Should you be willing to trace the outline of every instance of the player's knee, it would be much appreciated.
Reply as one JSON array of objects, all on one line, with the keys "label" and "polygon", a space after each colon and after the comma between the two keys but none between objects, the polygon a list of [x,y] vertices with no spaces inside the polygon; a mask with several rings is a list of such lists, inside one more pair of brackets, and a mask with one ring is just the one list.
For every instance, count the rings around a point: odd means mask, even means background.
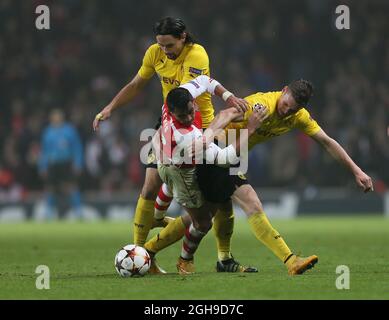
[{"label": "player's knee", "polygon": [[262,204],[258,198],[254,199],[252,199],[247,205],[244,209],[245,212],[247,216],[250,216],[255,213],[259,212],[263,212],[263,208]]},{"label": "player's knee", "polygon": [[141,193],[142,198],[146,200],[155,200],[157,196],[159,187],[155,189],[155,188],[148,186],[143,186]]},{"label": "player's knee", "polygon": [[182,215],[182,220],[183,224],[187,227],[189,227],[192,222],[192,220],[189,214],[186,213]]},{"label": "player's knee", "polygon": [[263,211],[263,207],[261,201],[260,203],[259,199],[256,199],[253,204],[252,209],[253,211],[257,212],[261,212]]},{"label": "player's knee", "polygon": [[146,171],[146,175],[144,183],[141,192],[142,199],[143,198],[147,200],[155,200],[158,194],[159,189],[161,186],[162,182],[158,174],[158,171],[154,169],[153,170],[149,169],[147,170]]},{"label": "player's knee", "polygon": [[146,180],[142,188],[141,195],[144,199],[149,200],[155,200],[158,194],[158,193],[160,186],[160,181],[148,179],[149,180]]}]

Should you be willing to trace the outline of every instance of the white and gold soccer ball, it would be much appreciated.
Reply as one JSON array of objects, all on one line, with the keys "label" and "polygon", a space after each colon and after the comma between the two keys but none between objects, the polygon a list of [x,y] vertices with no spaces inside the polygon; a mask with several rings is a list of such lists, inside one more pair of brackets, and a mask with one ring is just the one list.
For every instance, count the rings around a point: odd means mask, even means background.
[{"label": "white and gold soccer ball", "polygon": [[147,251],[142,247],[132,244],[130,244],[125,246],[116,254],[114,262],[116,270],[120,276],[124,277],[141,276],[145,275],[148,271],[150,267],[151,263],[151,259]]}]

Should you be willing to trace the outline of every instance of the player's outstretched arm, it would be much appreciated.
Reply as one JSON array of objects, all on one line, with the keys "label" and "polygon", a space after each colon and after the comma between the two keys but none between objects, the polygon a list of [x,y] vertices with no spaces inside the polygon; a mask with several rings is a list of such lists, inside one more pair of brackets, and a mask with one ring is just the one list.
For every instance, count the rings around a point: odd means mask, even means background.
[{"label": "player's outstretched arm", "polygon": [[248,120],[247,127],[248,134],[243,134],[241,131],[241,135],[239,139],[228,146],[222,149],[212,142],[206,150],[206,158],[208,162],[210,161],[215,163],[224,165],[227,164],[235,164],[239,162],[239,157],[241,153],[241,145],[248,145],[248,140],[249,138],[263,122],[269,115],[268,108],[262,106],[261,108],[253,111]]},{"label": "player's outstretched arm", "polygon": [[[200,139],[194,140],[192,144],[188,146],[187,152],[190,157],[195,157],[202,160],[204,150],[207,150],[209,146],[213,143],[215,137],[219,135],[222,131],[231,121],[237,117],[241,116],[241,112],[239,112],[234,108],[229,108],[219,112],[204,132]],[[213,157],[213,152],[210,152],[211,156],[209,157]]]},{"label": "player's outstretched arm", "polygon": [[122,88],[118,94],[114,97],[112,101],[97,114],[93,122],[93,128],[95,131],[98,130],[100,121],[104,121],[110,117],[112,112],[117,108],[130,102],[141,90],[148,81],[148,79],[144,79],[137,74],[126,86]]},{"label": "player's outstretched arm", "polygon": [[234,108],[243,115],[244,112],[248,111],[249,107],[249,105],[247,101],[241,98],[237,97],[231,92],[230,92],[220,84],[215,88],[215,95],[221,97],[226,103],[225,109],[232,108]]},{"label": "player's outstretched arm", "polygon": [[249,116],[247,124],[248,135],[243,135],[243,138],[237,140],[234,146],[236,150],[238,155],[240,155],[240,145],[248,144],[248,140],[249,138],[260,126],[269,116],[268,108],[266,106],[260,105],[259,108],[255,109],[254,110],[250,116]]},{"label": "player's outstretched arm", "polygon": [[374,191],[373,183],[371,178],[357,166],[351,158],[343,148],[337,141],[330,137],[321,129],[320,131],[311,137],[325,148],[327,152],[339,162],[346,166],[353,174],[355,178],[357,185],[362,188],[364,192]]},{"label": "player's outstretched arm", "polygon": [[242,117],[242,113],[238,111],[234,108],[228,108],[230,109],[225,109],[220,111],[215,117],[203,134],[204,138],[204,142],[208,145],[213,141],[215,137],[219,135],[222,131],[230,122]]},{"label": "player's outstretched arm", "polygon": [[226,102],[226,109],[231,108],[235,108],[239,112],[243,113],[248,110],[249,106],[247,101],[241,98],[237,97],[231,92],[226,89],[223,85],[216,80],[211,78],[206,75],[202,75],[180,86],[188,90],[191,94],[194,99],[206,92],[208,92],[221,98]]},{"label": "player's outstretched arm", "polygon": [[248,102],[245,100],[237,97],[216,80],[204,75],[202,75],[180,86],[188,90],[194,99],[206,92],[216,95],[223,99],[226,103],[230,107],[219,112],[204,133],[206,143],[209,144],[230,122],[239,118],[243,118],[244,113],[241,110],[248,110]]}]

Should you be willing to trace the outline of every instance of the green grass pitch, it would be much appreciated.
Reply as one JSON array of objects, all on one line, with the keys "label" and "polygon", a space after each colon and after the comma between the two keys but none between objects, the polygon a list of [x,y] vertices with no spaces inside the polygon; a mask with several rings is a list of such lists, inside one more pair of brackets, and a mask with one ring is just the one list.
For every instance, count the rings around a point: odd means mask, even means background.
[{"label": "green grass pitch", "polygon": [[[260,272],[256,274],[227,274],[215,272],[216,252],[213,233],[207,235],[200,247],[195,260],[198,273],[185,277],[176,274],[175,265],[180,249],[180,242],[159,254],[159,262],[170,274],[163,276],[146,275],[142,278],[119,278],[112,263],[119,247],[132,242],[131,223],[98,222],[94,223],[72,223],[68,222],[0,224],[0,299],[186,299],[227,299],[231,300],[248,299],[389,299],[389,219],[367,215],[363,217],[332,217],[298,218],[294,220],[273,220],[273,225],[282,235],[294,252],[304,255],[315,254],[319,255],[319,263],[311,270],[301,276],[289,277],[282,263],[253,236],[245,219],[236,221],[232,245],[233,254],[241,262],[259,267]],[[35,285],[36,279],[35,269],[39,265],[47,265],[50,269],[50,290],[38,290]],[[337,265],[347,265],[350,270],[350,290],[338,290],[335,285]]]}]

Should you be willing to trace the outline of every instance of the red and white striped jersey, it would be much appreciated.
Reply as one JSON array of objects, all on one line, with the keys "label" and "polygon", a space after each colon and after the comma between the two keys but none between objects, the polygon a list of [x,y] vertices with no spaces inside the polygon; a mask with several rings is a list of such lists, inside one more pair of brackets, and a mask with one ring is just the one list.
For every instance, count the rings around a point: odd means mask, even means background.
[{"label": "red and white striped jersey", "polygon": [[[165,102],[162,108],[162,123],[160,137],[160,154],[159,161],[165,164],[173,164],[181,167],[194,166],[195,162],[194,158],[188,156],[188,149],[196,139],[202,138],[202,124],[201,113],[195,110],[195,118],[191,125],[183,125],[169,112],[168,107]],[[221,164],[232,163],[237,163],[239,160],[236,155],[233,145],[227,147],[222,149],[212,142],[205,151],[204,156],[208,163],[217,163]],[[208,76],[202,75],[193,80],[179,86],[188,90],[194,99],[205,92],[214,93],[216,87],[221,84]],[[232,162],[227,162],[231,160]]]},{"label": "red and white striped jersey", "polygon": [[188,157],[188,155],[184,153],[189,145],[191,145],[194,140],[202,136],[202,123],[201,114],[199,111],[195,111],[195,117],[193,123],[187,126],[181,123],[170,113],[165,102],[162,108],[161,142],[162,146],[161,155],[162,159],[159,160],[164,164],[168,163],[178,165],[190,166],[194,165],[194,159]]}]

